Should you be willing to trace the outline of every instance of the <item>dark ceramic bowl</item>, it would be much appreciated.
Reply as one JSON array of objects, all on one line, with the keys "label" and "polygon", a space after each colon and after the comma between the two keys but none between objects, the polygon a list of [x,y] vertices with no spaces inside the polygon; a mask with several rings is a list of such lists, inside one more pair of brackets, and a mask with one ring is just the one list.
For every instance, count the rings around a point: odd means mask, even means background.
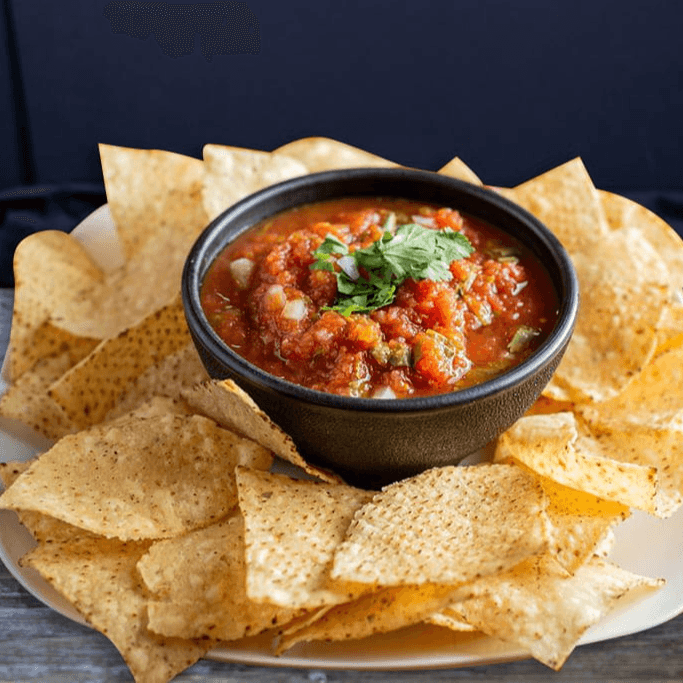
[{"label": "dark ceramic bowl", "polygon": [[[314,174],[283,182],[247,197],[224,212],[205,229],[190,252],[182,277],[182,294],[189,328],[203,363],[212,378],[231,378],[252,396],[258,405],[291,436],[307,461],[331,469],[355,485],[371,489],[436,466],[455,464],[488,443],[518,419],[541,393],[559,363],[572,334],[578,306],[578,283],[570,259],[554,235],[529,213],[494,192],[439,174],[406,169],[349,169]],[[490,381],[462,390],[434,396],[403,399],[354,398],[328,394],[305,388],[270,375],[243,359],[222,342],[210,326],[200,306],[200,287],[209,266],[225,246],[254,224],[271,215],[300,204],[348,196],[362,195],[403,197],[448,206],[484,220],[509,233],[528,247],[543,262],[556,288],[560,304],[557,325],[537,351],[521,364]]]}]

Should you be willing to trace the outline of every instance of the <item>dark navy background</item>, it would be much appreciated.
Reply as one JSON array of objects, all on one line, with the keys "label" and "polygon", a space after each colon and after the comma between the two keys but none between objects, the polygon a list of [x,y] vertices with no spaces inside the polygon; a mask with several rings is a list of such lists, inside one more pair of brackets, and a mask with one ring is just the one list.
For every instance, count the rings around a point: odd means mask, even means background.
[{"label": "dark navy background", "polygon": [[[599,188],[647,193],[652,208],[662,204],[662,193],[683,189],[683,4],[669,0],[574,0],[568,3],[539,0],[415,0],[411,2],[356,0],[250,0],[242,7],[253,15],[259,40],[258,53],[220,54],[202,44],[199,33],[172,48],[173,34],[158,42],[151,24],[123,27],[112,20],[110,0],[0,0],[0,221],[0,254],[7,256],[17,232],[77,220],[81,208],[103,201],[97,143],[172,150],[199,157],[206,142],[269,150],[302,136],[323,135],[355,145],[403,164],[435,170],[458,154],[487,183],[512,186],[576,156],[581,156]],[[25,200],[17,211],[16,200],[25,189],[40,190],[34,215]],[[673,221],[680,212],[675,192],[664,197],[673,208]],[[167,5],[193,5],[168,0]]]}]

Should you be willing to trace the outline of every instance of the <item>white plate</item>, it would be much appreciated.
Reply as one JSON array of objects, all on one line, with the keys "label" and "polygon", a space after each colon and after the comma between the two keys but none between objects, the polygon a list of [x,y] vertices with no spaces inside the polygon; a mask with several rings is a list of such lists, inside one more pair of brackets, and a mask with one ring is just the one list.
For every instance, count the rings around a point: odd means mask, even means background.
[{"label": "white plate", "polygon": [[[473,666],[513,660],[527,656],[524,651],[480,634],[456,634],[435,627],[417,626],[381,636],[335,644],[320,643],[300,644],[281,657],[272,656],[267,641],[257,638],[247,639],[212,650],[206,657],[215,660],[265,666],[341,669],[381,669],[385,670],[418,669]],[[648,629],[669,620],[683,611],[683,508],[670,518],[662,520],[637,512],[617,528],[615,545],[610,558],[625,569],[647,576],[665,578],[667,582],[663,588],[644,597],[633,596],[585,634],[582,644],[610,639]],[[50,587],[34,570],[20,567],[17,560],[36,544],[13,512],[0,509],[0,558],[19,582],[40,601],[65,616],[82,624],[83,620],[73,607]],[[0,461],[29,459],[41,445],[26,435],[18,437],[11,423],[0,423]]]},{"label": "white plate", "polygon": [[[457,634],[432,626],[417,626],[392,633],[360,640],[334,644],[320,643],[300,644],[281,657],[272,656],[267,641],[257,638],[247,639],[212,650],[206,657],[215,660],[265,666],[340,669],[362,669],[393,670],[461,667],[508,661],[528,656],[522,650],[480,634]],[[583,636],[581,644],[597,642],[646,630],[669,620],[683,612],[683,507],[675,515],[664,521],[637,511],[616,529],[616,542],[610,558],[623,568],[642,575],[666,579],[666,586],[645,596],[633,595]],[[33,570],[20,567],[17,560],[36,544],[13,512],[0,510],[0,558],[18,581],[40,601],[68,618],[83,624],[83,618]],[[0,461],[27,460],[47,444],[16,423],[0,420]],[[104,207],[90,216],[74,232],[88,247],[110,253],[113,228],[109,211]],[[3,389],[0,379],[0,394]]]}]

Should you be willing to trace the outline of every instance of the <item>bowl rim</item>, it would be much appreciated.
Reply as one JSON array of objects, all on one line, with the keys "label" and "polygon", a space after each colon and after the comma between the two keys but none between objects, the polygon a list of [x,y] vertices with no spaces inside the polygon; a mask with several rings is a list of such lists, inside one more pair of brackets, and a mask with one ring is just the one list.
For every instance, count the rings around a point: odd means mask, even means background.
[{"label": "bowl rim", "polygon": [[[182,272],[181,293],[187,323],[195,343],[199,341],[233,377],[241,377],[261,390],[322,407],[344,410],[406,414],[461,406],[511,390],[553,361],[558,353],[562,353],[573,333],[579,306],[579,283],[571,258],[555,235],[534,215],[494,190],[435,172],[406,168],[357,167],[313,173],[276,183],[245,197],[227,208],[208,224],[196,240],[189,253]],[[230,227],[263,204],[281,197],[295,198],[298,192],[338,181],[355,182],[366,178],[380,181],[401,180],[425,184],[436,183],[445,189],[472,195],[477,200],[493,205],[495,209],[511,215],[512,219],[525,226],[528,235],[552,256],[559,276],[559,282],[548,265],[544,265],[555,287],[559,303],[558,317],[554,328],[538,349],[518,365],[486,381],[455,391],[431,395],[393,399],[352,397],[318,391],[294,383],[266,372],[242,357],[225,344],[209,324],[200,302],[200,291],[204,275],[219,252],[257,221],[301,204],[325,199],[288,202],[276,210],[265,213],[262,218],[240,227],[230,239],[219,239]],[[369,192],[368,196],[406,196],[379,192]],[[359,195],[348,193],[332,194],[329,198]],[[222,246],[214,247],[218,240]]]}]

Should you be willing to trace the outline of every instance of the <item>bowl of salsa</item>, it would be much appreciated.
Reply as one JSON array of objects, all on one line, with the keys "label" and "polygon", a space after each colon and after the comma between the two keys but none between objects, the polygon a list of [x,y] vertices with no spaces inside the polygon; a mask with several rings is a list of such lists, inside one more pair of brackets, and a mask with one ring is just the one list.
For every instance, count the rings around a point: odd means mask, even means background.
[{"label": "bowl of salsa", "polygon": [[190,252],[183,275],[182,291],[188,325],[202,360],[212,378],[233,378],[294,441],[305,458],[357,485],[374,488],[434,466],[456,463],[493,439],[526,411],[547,384],[572,334],[578,303],[578,286],[570,258],[552,233],[529,213],[490,190],[438,174],[408,169],[346,169],[304,176],[267,188],[230,207],[207,227]]}]

